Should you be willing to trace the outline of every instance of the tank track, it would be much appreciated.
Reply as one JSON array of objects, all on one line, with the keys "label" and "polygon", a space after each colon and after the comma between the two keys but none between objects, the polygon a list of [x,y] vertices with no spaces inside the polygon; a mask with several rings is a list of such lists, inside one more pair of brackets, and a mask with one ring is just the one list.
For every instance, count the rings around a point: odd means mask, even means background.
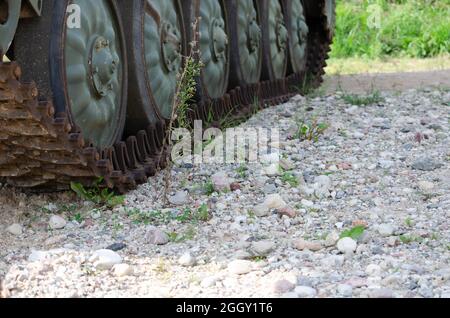
[{"label": "tank track", "polygon": [[[165,135],[165,122],[141,131],[135,136],[130,137],[111,148],[99,150],[84,141],[83,134],[71,126],[65,113],[56,114],[51,102],[38,100],[38,89],[34,83],[21,83],[21,68],[16,62],[8,63],[0,62],[0,179],[15,187],[49,191],[67,190],[72,182],[78,182],[89,187],[101,177],[104,181],[106,186],[122,193],[132,190],[139,184],[145,183],[149,177],[154,176],[158,170],[165,168],[167,151],[162,151]],[[230,91],[222,98],[215,100],[205,100],[194,108],[192,119],[201,119],[206,121],[212,112],[217,123],[227,114],[232,113],[235,119],[243,120],[254,114],[256,97],[260,109],[285,102],[299,92],[299,85],[307,79],[310,88],[316,88],[321,84],[331,43],[331,39],[324,35],[326,31],[319,27],[317,36],[312,36],[310,41],[306,73],[292,75],[282,80],[271,82],[263,82],[245,87],[239,87]]]}]

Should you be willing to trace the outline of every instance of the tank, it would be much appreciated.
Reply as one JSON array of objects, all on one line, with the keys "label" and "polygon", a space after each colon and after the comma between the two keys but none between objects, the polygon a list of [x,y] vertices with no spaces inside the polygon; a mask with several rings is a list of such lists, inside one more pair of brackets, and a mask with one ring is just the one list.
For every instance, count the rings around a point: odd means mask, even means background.
[{"label": "tank", "polygon": [[[71,0],[0,0],[0,180],[16,187],[44,190],[66,190],[73,181],[89,187],[101,178],[106,186],[125,193],[166,167],[168,149],[163,149],[179,75],[183,68],[185,59],[193,49],[203,68],[196,78],[196,93],[190,112],[190,120],[213,120],[217,121],[231,113],[238,118],[247,118],[254,110],[255,100],[260,108],[285,102],[294,95],[320,86],[335,26],[335,0]],[[198,33],[198,41],[192,42]]]}]

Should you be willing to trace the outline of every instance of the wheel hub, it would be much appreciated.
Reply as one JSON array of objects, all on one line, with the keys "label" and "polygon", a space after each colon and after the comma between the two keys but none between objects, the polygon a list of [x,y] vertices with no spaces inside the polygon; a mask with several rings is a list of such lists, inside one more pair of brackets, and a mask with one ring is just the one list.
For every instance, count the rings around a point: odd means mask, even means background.
[{"label": "wheel hub", "polygon": [[103,36],[98,36],[94,42],[91,52],[90,60],[89,60],[91,67],[91,77],[93,86],[97,93],[102,97],[106,96],[113,88],[112,82],[118,69],[119,60],[114,58],[111,49],[109,41],[102,37]]},{"label": "wheel hub", "polygon": [[162,24],[161,37],[161,48],[163,64],[165,68],[168,72],[174,72],[178,70],[180,65],[181,57],[181,51],[182,49],[180,35],[176,28],[170,23],[166,22]]},{"label": "wheel hub", "polygon": [[261,34],[261,29],[258,24],[255,18],[249,23],[248,30],[248,47],[250,52],[253,53],[258,51],[259,49],[262,35]]},{"label": "wheel hub", "polygon": [[279,18],[277,22],[276,32],[277,36],[277,46],[280,52],[286,50],[288,43],[288,31],[282,18]]},{"label": "wheel hub", "polygon": [[212,47],[213,57],[216,62],[220,60],[226,60],[226,55],[227,47],[229,42],[228,37],[225,31],[225,23],[223,19],[214,19],[212,25],[212,31],[211,33],[213,37]]},{"label": "wheel hub", "polygon": [[309,30],[309,29],[303,18],[299,18],[297,24],[298,22],[298,37],[301,45],[306,43],[308,38]]}]

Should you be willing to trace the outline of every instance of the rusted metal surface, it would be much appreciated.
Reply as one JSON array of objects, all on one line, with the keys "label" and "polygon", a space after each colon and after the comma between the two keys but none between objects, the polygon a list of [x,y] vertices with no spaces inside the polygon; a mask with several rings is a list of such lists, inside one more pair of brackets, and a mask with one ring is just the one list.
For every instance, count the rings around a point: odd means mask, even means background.
[{"label": "rusted metal surface", "polygon": [[[67,114],[56,114],[51,102],[38,100],[38,91],[34,83],[20,83],[21,70],[18,64],[0,62],[0,178],[17,187],[51,190],[67,190],[71,182],[80,182],[88,187],[101,177],[105,180],[105,185],[121,192],[126,192],[147,181],[148,177],[155,175],[159,169],[165,168],[167,150],[162,150],[166,124],[162,121],[143,130],[110,148],[100,150],[85,143],[82,134],[73,130],[67,118]],[[223,117],[231,112],[236,119],[242,120],[252,115],[255,109],[255,99],[259,102],[259,108],[275,105],[285,102],[303,88],[302,83],[307,79],[310,84],[307,88],[318,87],[321,83],[331,42],[321,22],[311,29],[306,73],[291,75],[284,79],[263,82],[233,89],[219,99],[203,99],[194,109],[190,118],[208,120],[210,113],[214,114],[217,126]]]}]

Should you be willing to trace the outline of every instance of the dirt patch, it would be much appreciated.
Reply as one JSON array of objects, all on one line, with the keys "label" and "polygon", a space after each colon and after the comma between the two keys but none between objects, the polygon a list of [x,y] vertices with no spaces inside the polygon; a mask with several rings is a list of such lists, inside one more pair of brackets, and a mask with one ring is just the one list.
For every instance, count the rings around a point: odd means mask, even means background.
[{"label": "dirt patch", "polygon": [[380,73],[368,74],[346,75],[328,77],[325,81],[323,88],[324,92],[328,94],[338,91],[342,91],[355,94],[364,93],[375,90],[384,91],[402,91],[410,89],[417,89],[434,87],[439,88],[445,87],[450,88],[450,70],[443,70],[441,71],[413,72],[397,73]]}]

